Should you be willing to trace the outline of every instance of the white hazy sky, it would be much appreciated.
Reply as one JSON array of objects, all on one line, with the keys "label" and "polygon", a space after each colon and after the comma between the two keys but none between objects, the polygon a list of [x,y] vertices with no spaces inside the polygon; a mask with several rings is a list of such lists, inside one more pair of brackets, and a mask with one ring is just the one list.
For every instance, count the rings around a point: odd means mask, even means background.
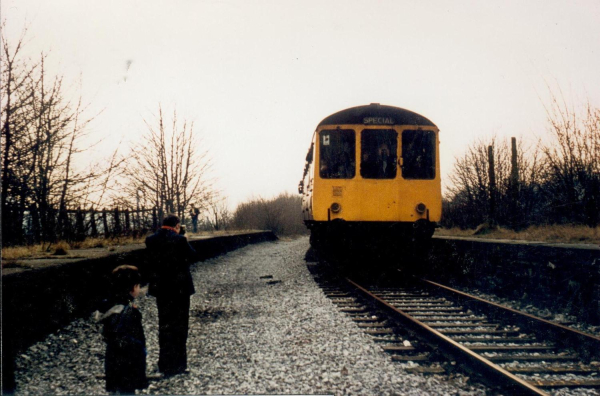
[{"label": "white hazy sky", "polygon": [[77,81],[81,77],[83,99],[91,104],[90,114],[103,110],[90,127],[92,135],[105,141],[87,157],[106,155],[122,141],[123,150],[144,133],[143,118],[152,119],[160,102],[167,111],[177,108],[179,116],[195,122],[195,131],[201,136],[214,161],[213,172],[231,207],[252,196],[270,197],[282,191],[295,192],[303,168],[306,151],[316,125],[328,115],[345,108],[375,102],[409,109],[430,118],[441,130],[442,176],[449,174],[455,158],[477,138],[489,136],[543,136],[546,124],[543,102],[548,100],[548,85],[564,90],[565,96],[577,103],[589,100],[597,106],[600,102],[600,1],[508,0],[499,1],[313,0],[294,1],[276,0],[114,0],[92,1],[70,0],[1,0],[2,19],[7,21],[5,36],[14,43],[26,24],[29,29],[26,51],[33,56],[43,50],[50,52],[50,73],[63,75],[78,95]]}]

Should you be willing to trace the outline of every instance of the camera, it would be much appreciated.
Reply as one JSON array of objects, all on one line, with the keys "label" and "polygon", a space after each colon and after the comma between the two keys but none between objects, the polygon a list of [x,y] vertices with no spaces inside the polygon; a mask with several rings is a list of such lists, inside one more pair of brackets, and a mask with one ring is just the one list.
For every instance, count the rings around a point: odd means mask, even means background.
[{"label": "camera", "polygon": [[180,225],[180,226],[179,234],[181,235],[185,235],[186,231],[185,225]]}]

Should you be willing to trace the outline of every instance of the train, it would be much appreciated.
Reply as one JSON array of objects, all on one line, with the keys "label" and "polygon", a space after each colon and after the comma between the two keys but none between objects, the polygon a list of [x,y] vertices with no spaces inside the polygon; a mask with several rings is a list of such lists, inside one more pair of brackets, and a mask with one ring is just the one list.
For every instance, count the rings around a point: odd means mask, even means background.
[{"label": "train", "polygon": [[442,206],[439,148],[439,129],[433,122],[417,113],[397,107],[373,103],[339,111],[324,118],[316,127],[307,155],[303,175],[297,190],[302,196],[302,211],[304,224],[310,231],[310,243],[314,248],[334,244],[353,246],[370,241],[384,241],[388,245],[402,242],[419,243],[429,240],[441,218]]}]

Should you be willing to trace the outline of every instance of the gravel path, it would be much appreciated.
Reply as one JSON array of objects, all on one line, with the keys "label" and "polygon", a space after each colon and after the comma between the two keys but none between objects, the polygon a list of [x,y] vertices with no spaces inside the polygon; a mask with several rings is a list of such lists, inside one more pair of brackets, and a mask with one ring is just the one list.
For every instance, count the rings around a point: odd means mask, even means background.
[{"label": "gravel path", "polygon": [[[142,394],[289,394],[382,395],[459,395],[484,394],[483,388],[474,388],[461,382],[462,376],[450,382],[439,376],[423,376],[407,374],[345,315],[341,313],[323,294],[311,277],[303,259],[308,246],[308,238],[303,238],[288,242],[282,241],[249,246],[220,257],[199,263],[194,267],[193,272],[197,293],[192,297],[188,346],[189,374],[153,382]],[[30,348],[17,359],[17,394],[29,395],[50,394],[104,394],[104,380],[96,377],[103,374],[104,347],[98,326],[91,320],[81,319]],[[158,355],[156,304],[152,297],[143,297],[138,302],[143,315],[148,351],[148,369],[155,372]]]}]

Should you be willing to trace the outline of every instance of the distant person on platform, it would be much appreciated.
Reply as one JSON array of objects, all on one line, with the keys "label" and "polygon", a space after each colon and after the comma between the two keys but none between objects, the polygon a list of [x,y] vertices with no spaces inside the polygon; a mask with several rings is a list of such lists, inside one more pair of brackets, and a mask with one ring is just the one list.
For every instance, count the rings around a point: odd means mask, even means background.
[{"label": "distant person on platform", "polygon": [[107,345],[105,356],[106,389],[109,393],[126,394],[134,394],[136,389],[145,389],[148,385],[146,374],[146,351],[145,338],[142,325],[142,316],[137,307],[132,303],[140,292],[141,276],[136,267],[129,265],[120,265],[112,271],[112,296],[102,304],[104,313],[96,312],[96,319],[103,324],[103,338]]},{"label": "distant person on platform", "polygon": [[192,220],[193,228],[193,232],[196,233],[198,232],[198,218],[200,213],[199,209],[194,206],[196,205],[192,205],[192,209],[190,211],[190,215]]},{"label": "distant person on platform", "polygon": [[187,354],[186,349],[189,321],[190,296],[195,292],[189,268],[194,261],[196,252],[189,244],[186,237],[180,234],[181,226],[179,217],[171,214],[164,218],[162,227],[154,234],[146,238],[145,242],[149,260],[150,278],[148,294],[156,297],[159,320],[159,360],[158,365],[159,371],[167,377],[187,372]]}]

